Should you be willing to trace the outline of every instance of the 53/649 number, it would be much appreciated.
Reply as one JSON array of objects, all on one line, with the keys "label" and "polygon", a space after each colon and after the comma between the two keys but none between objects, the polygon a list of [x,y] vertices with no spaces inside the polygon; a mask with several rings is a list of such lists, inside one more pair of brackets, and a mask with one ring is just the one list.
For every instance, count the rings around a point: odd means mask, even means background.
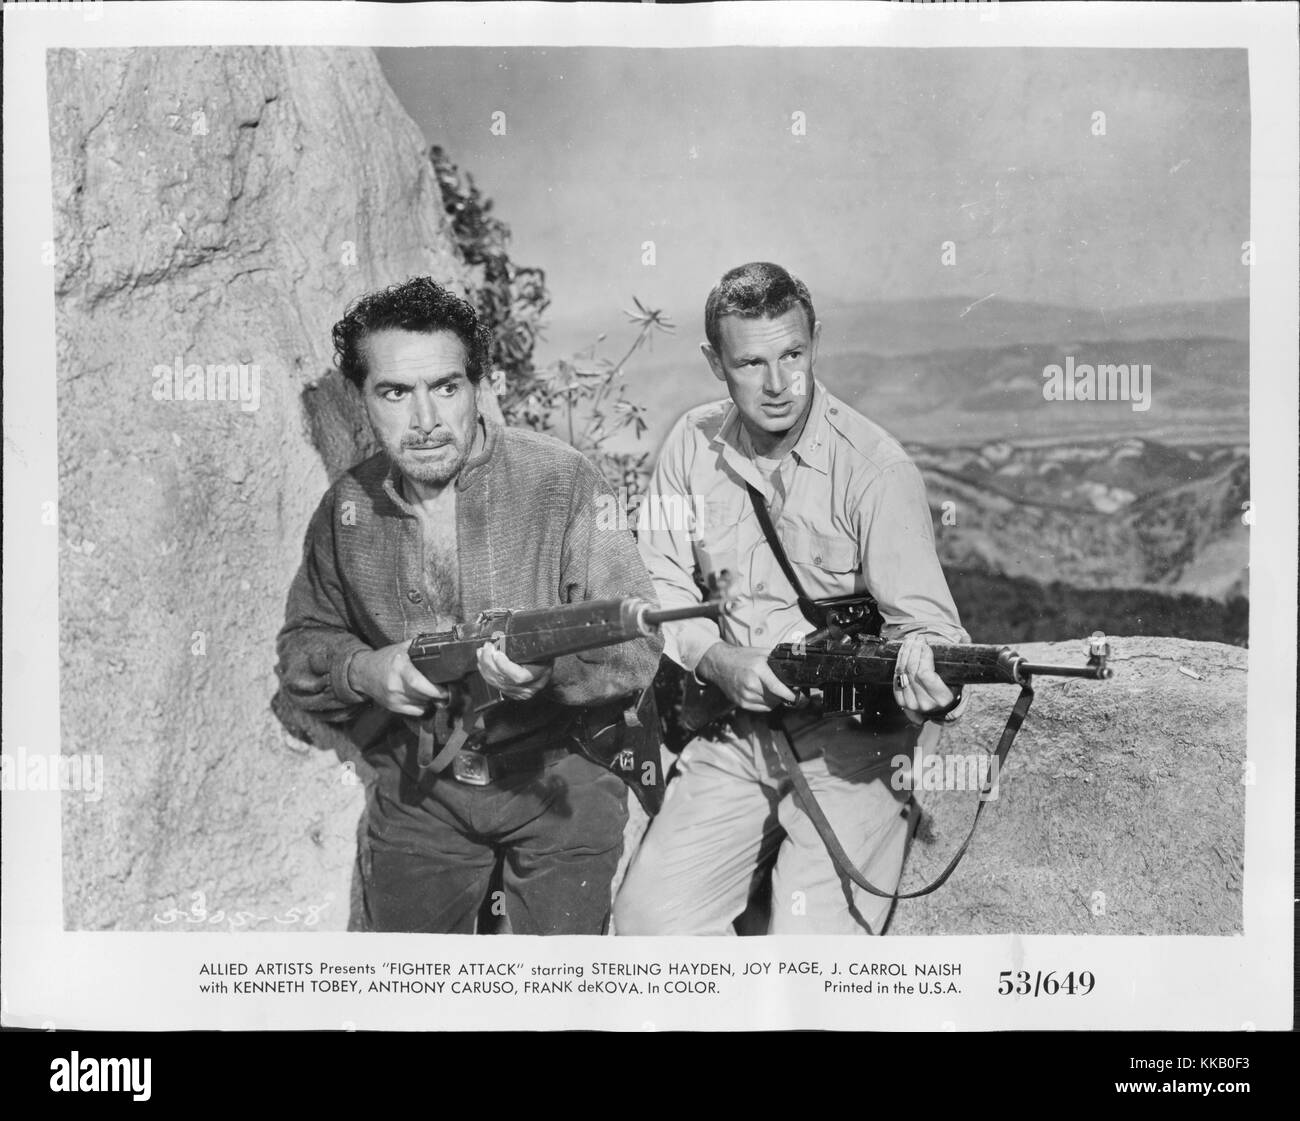
[{"label": "53/649 number", "polygon": [[1070,995],[1089,995],[1095,984],[1095,977],[1089,970],[1077,973],[1071,971],[1059,976],[1055,971],[1016,972],[1008,970],[999,973],[998,995],[1051,996],[1063,993]]}]

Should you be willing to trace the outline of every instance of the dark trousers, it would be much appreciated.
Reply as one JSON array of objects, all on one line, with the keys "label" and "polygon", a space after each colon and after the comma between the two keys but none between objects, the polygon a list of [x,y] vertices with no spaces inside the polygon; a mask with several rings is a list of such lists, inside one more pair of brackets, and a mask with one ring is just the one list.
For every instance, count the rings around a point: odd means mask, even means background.
[{"label": "dark trousers", "polygon": [[[609,772],[574,753],[532,775],[509,776],[485,787],[470,786],[443,774],[420,787],[392,754],[380,753],[368,758],[378,773],[368,792],[367,822],[360,853],[365,907],[370,930],[388,932],[475,933],[476,918],[486,902],[490,915],[504,916],[514,934],[602,934],[608,925],[612,882],[621,854],[627,814],[625,784]],[[499,862],[500,889],[487,898]]]}]

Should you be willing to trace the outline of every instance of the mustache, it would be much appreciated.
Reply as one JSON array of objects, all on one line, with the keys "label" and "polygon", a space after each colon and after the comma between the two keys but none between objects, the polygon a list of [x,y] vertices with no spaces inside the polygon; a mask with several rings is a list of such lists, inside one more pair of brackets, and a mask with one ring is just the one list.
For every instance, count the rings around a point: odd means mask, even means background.
[{"label": "mustache", "polygon": [[401,448],[418,449],[431,449],[453,444],[454,440],[451,436],[430,439],[411,437],[404,437],[401,444]]}]

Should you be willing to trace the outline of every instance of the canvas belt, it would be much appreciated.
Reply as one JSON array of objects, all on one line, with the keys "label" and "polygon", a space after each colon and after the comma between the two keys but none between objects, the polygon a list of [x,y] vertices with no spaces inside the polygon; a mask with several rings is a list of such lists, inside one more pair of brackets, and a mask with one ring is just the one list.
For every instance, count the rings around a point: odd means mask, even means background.
[{"label": "canvas belt", "polygon": [[[819,737],[805,737],[801,740],[795,738],[803,731],[835,721],[852,722],[853,716],[838,713],[826,714],[820,701],[816,699],[809,704],[798,708],[784,708],[780,710],[784,727],[789,736],[788,746],[799,762],[808,762],[824,755],[823,739]],[[896,735],[911,728],[910,724],[880,728],[859,723],[855,730],[861,734],[864,749],[871,749],[872,742],[883,742],[876,750],[887,751],[892,755],[899,749]],[[721,720],[740,736],[747,735],[751,728],[764,726],[762,715],[735,708]]]},{"label": "canvas belt", "polygon": [[557,747],[528,746],[507,748],[491,751],[462,749],[453,759],[448,774],[457,781],[467,785],[486,786],[508,776],[538,772],[568,756],[571,752],[568,746],[561,745]]},{"label": "canvas belt", "polygon": [[439,774],[448,773],[456,780],[471,785],[488,785],[500,778],[543,769],[567,756],[576,747],[572,737],[585,726],[594,727],[622,716],[625,702],[616,701],[572,711],[572,716],[559,723],[547,724],[500,743],[484,743],[486,733],[481,713],[470,724],[458,723],[441,747],[436,743],[431,720],[416,721],[419,779],[424,782]]}]

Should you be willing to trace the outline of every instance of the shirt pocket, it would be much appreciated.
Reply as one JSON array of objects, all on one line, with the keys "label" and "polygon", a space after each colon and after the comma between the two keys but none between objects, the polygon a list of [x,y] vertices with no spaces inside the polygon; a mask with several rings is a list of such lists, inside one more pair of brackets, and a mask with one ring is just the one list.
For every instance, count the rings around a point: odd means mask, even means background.
[{"label": "shirt pocket", "polygon": [[821,534],[805,528],[795,527],[786,532],[783,541],[787,554],[807,594],[813,598],[843,594],[854,591],[861,558],[856,543],[842,537]]}]

